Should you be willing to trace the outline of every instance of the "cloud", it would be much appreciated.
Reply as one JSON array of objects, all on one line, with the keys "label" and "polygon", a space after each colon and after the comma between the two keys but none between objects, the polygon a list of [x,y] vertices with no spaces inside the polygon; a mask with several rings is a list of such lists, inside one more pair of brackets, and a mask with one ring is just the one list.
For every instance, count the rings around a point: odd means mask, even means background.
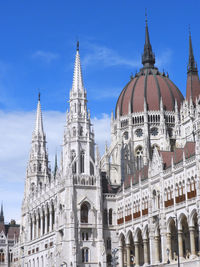
[{"label": "cloud", "polygon": [[48,52],[40,50],[36,51],[32,56],[33,58],[37,58],[42,60],[43,61],[47,63],[50,63],[54,60],[58,59],[59,57],[60,56],[56,53]]},{"label": "cloud", "polygon": [[121,65],[129,67],[138,67],[141,65],[139,60],[131,60],[127,58],[125,58],[121,56],[115,51],[107,47],[89,43],[86,44],[86,45],[89,52],[85,56],[82,61],[82,63],[84,66],[95,65],[101,64],[101,66],[108,67],[117,66]]},{"label": "cloud", "polygon": [[[1,142],[0,151],[0,201],[3,200],[5,208],[5,216],[7,220],[9,220],[14,217],[18,222],[20,219],[21,207],[21,203],[23,195],[26,170],[31,144],[32,132],[34,128],[35,118],[35,111],[27,112],[10,112],[0,111],[0,126],[1,124],[0,137]],[[46,134],[49,159],[53,170],[54,164],[54,158],[57,150],[58,156],[60,155],[66,116],[65,112],[52,111],[43,112],[44,129]],[[96,117],[91,120],[94,126],[95,136],[95,140],[99,147],[102,154],[105,146],[105,141],[109,141],[110,129],[109,131],[110,119],[107,114],[102,114],[102,116],[98,118]]]},{"label": "cloud", "polygon": [[170,64],[172,59],[172,54],[173,54],[171,49],[166,49],[160,54],[158,54],[158,57],[156,59],[156,66],[160,68],[162,68],[163,66],[163,68]]}]

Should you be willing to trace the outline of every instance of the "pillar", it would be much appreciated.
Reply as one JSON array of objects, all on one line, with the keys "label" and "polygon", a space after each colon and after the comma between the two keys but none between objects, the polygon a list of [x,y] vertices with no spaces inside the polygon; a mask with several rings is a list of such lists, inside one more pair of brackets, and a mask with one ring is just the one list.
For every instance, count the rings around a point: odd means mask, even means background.
[{"label": "pillar", "polygon": [[124,266],[123,257],[123,248],[120,244],[119,249],[119,267],[123,267]]},{"label": "pillar", "polygon": [[127,267],[130,267],[131,264],[130,259],[130,244],[128,244],[126,245],[127,255]]},{"label": "pillar", "polygon": [[172,252],[171,239],[171,233],[167,233],[167,247],[169,250],[169,259],[171,262],[172,258]]},{"label": "pillar", "polygon": [[135,246],[135,265],[138,266],[139,266],[139,242],[135,241],[137,242],[134,242]]},{"label": "pillar", "polygon": [[39,236],[39,217],[37,213],[36,220],[36,238],[40,237]]},{"label": "pillar", "polygon": [[155,261],[156,263],[160,262],[159,249],[159,236],[155,236]]},{"label": "pillar", "polygon": [[47,228],[48,220],[47,216],[48,218],[48,213],[46,209],[45,212],[45,224],[44,229],[45,227],[44,231],[45,229],[44,234],[48,233],[47,232]]},{"label": "pillar", "polygon": [[182,230],[178,230],[178,240],[179,252],[179,256],[182,257],[183,257],[183,243]]},{"label": "pillar", "polygon": [[147,264],[149,263],[148,254],[148,240],[146,239],[143,240],[144,250],[144,264],[148,265]]},{"label": "pillar", "polygon": [[195,228],[193,227],[189,227],[190,237],[190,243],[191,253],[192,255],[196,255],[195,242]]},{"label": "pillar", "polygon": [[43,234],[43,214],[42,212],[40,217],[41,221],[41,237]]},{"label": "pillar", "polygon": [[52,209],[49,209],[49,232],[53,231],[52,230]]},{"label": "pillar", "polygon": [[35,219],[33,215],[32,224],[32,239],[35,239]]}]

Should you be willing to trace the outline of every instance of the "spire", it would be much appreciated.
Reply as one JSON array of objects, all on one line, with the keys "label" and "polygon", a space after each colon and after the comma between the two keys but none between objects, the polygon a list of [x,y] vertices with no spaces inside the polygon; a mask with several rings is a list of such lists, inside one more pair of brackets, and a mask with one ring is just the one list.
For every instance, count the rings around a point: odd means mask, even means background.
[{"label": "spire", "polygon": [[142,57],[142,63],[145,69],[146,68],[153,68],[155,63],[155,56],[152,50],[151,44],[150,41],[148,28],[147,15],[145,11],[145,18],[146,16],[145,22],[146,26],[145,27],[145,40],[144,51]]},{"label": "spire", "polygon": [[3,201],[1,204],[0,218],[0,222],[4,222],[4,218],[3,207]]},{"label": "spire", "polygon": [[35,134],[39,134],[44,135],[43,127],[42,114],[41,110],[40,97],[40,92],[38,95],[38,102],[36,115],[36,119],[35,132],[34,130]]},{"label": "spire", "polygon": [[72,91],[74,91],[75,92],[84,90],[82,74],[81,66],[80,62],[79,47],[79,41],[77,41],[76,57],[75,58],[74,71],[73,78]]},{"label": "spire", "polygon": [[54,179],[55,179],[58,167],[57,162],[57,153],[55,154],[55,158],[54,171]]},{"label": "spire", "polygon": [[189,60],[187,70],[188,73],[193,72],[193,73],[198,71],[197,69],[197,65],[194,58],[192,43],[191,36],[191,32],[189,28]]}]

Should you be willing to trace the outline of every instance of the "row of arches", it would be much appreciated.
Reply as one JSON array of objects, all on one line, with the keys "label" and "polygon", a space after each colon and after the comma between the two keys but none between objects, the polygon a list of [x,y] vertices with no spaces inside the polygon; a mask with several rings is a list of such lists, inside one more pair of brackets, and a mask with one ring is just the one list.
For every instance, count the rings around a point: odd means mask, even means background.
[{"label": "row of arches", "polygon": [[[183,259],[185,260],[197,257],[200,248],[199,245],[199,232],[198,217],[195,209],[188,218],[183,212],[177,219],[173,217],[169,218],[166,224],[165,229],[161,234],[160,222],[158,217],[156,218],[153,226],[151,226],[151,232],[149,229],[149,225],[146,225],[143,230],[138,226],[135,231],[129,230],[126,235],[122,232],[120,233],[119,238],[119,267],[125,266],[129,267],[133,265],[140,266],[151,264],[165,263],[168,258],[170,262],[177,262],[177,255],[179,254],[181,260]],[[169,255],[167,255],[167,250],[169,251]]]},{"label": "row of arches", "polygon": [[30,240],[33,240],[42,236],[43,235],[48,233],[54,230],[55,218],[55,206],[53,202],[51,202],[47,204],[39,210],[35,211],[31,214],[30,213],[29,222],[29,228]]}]

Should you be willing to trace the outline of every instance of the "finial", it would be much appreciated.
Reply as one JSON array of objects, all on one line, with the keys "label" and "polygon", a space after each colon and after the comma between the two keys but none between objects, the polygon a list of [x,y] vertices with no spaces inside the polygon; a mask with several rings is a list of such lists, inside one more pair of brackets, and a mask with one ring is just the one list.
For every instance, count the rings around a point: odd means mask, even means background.
[{"label": "finial", "polygon": [[189,34],[191,37],[191,32],[190,23],[188,27],[189,29]]},{"label": "finial", "polygon": [[134,77],[133,78],[133,73],[131,71],[130,79],[132,80]]},{"label": "finial", "polygon": [[38,101],[40,101],[40,91],[38,94]]},{"label": "finial", "polygon": [[77,49],[75,50],[79,51],[79,41],[77,41]]}]

